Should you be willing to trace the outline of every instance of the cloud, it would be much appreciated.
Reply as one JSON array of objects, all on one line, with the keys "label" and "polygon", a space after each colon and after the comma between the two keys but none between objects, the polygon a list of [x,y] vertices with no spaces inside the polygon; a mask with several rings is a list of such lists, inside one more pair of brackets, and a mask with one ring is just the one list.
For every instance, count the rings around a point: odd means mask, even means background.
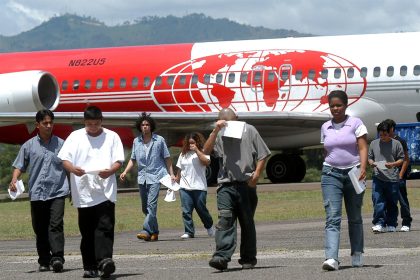
[{"label": "cloud", "polygon": [[255,26],[262,26],[275,29],[292,29],[300,32],[325,35],[372,33],[377,33],[403,31],[420,31],[420,2],[409,0],[349,0],[345,1],[327,0],[266,0],[262,1],[246,0],[210,0],[156,0],[152,1],[140,0],[105,0],[97,1],[75,0],[9,0],[0,2],[0,34],[15,34],[34,27],[54,15],[69,13],[94,17],[110,25],[131,21],[147,16],[165,16],[169,15],[182,16],[192,13],[201,13],[216,18],[228,18],[238,22]]}]

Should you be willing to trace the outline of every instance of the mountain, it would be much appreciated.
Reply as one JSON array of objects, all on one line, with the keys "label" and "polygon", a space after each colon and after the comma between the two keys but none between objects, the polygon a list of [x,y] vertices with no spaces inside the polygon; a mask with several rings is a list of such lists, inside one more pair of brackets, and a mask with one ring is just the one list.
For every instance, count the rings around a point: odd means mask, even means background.
[{"label": "mountain", "polygon": [[279,29],[271,29],[241,24],[227,19],[216,19],[200,14],[192,14],[182,17],[169,16],[163,17],[146,17],[130,22],[115,26],[108,26],[92,17],[65,14],[61,16],[54,17],[31,30],[12,37],[0,36],[0,52],[27,51],[103,47],[181,43],[234,40],[313,36],[309,34],[304,34],[293,30]]}]

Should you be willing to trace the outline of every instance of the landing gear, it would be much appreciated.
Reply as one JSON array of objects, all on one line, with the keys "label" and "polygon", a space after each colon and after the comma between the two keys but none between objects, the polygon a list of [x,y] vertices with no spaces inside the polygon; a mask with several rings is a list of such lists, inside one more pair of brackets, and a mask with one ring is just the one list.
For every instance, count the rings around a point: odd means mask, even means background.
[{"label": "landing gear", "polygon": [[296,155],[280,154],[276,154],[269,159],[266,168],[266,173],[268,177],[272,183],[283,183],[300,182],[304,177],[306,173],[306,166],[304,160],[300,156]]}]

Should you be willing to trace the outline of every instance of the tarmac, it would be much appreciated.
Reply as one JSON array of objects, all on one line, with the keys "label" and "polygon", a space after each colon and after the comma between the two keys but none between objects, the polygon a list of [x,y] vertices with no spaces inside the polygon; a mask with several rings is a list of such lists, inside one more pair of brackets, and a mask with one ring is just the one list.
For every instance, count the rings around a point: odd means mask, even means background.
[{"label": "tarmac", "polygon": [[[340,248],[340,270],[329,272],[322,271],[321,266],[324,259],[324,219],[285,221],[273,223],[257,223],[258,263],[253,270],[242,270],[238,262],[238,249],[235,253],[227,271],[220,272],[208,266],[208,262],[215,249],[214,238],[208,237],[204,228],[197,228],[196,238],[182,240],[178,237],[183,233],[179,230],[162,230],[156,243],[136,239],[136,232],[116,233],[114,247],[114,258],[117,269],[110,279],[227,279],[231,280],[268,279],[420,279],[420,227],[416,227],[416,221],[420,220],[420,208],[412,213],[414,221],[412,229],[409,233],[401,232],[373,234],[371,230],[371,216],[364,216],[365,250],[365,265],[361,268],[351,268],[347,221],[343,218]],[[66,237],[64,272],[58,273],[37,271],[38,267],[34,240],[0,241],[0,279],[82,279],[83,270],[79,248],[80,244],[80,237]],[[276,185],[259,186],[259,191],[282,191],[291,189],[311,189],[319,187],[319,183],[312,184]],[[420,187],[420,181],[409,181],[408,187]],[[210,188],[209,192],[214,192],[215,188]]]}]

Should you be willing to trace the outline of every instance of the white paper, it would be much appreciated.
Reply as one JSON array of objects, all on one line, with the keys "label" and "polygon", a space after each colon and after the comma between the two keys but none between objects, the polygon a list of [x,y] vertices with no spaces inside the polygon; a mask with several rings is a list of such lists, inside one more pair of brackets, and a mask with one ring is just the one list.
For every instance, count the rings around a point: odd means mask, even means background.
[{"label": "white paper", "polygon": [[173,182],[170,175],[168,174],[162,178],[160,179],[160,183],[164,185],[166,187],[174,191],[178,191],[180,187],[180,186],[177,182]]},{"label": "white paper", "polygon": [[167,202],[172,202],[176,201],[175,191],[174,191],[170,189],[168,189],[166,195],[164,199]]},{"label": "white paper", "polygon": [[378,161],[380,162],[375,162],[376,166],[378,169],[382,169],[384,170],[388,169],[385,165],[386,161]]},{"label": "white paper", "polygon": [[25,190],[24,185],[22,180],[18,180],[16,183],[16,192],[13,192],[9,189],[8,188],[9,195],[12,200],[14,200],[21,195],[24,191]]},{"label": "white paper", "polygon": [[98,175],[101,170],[85,170],[86,175],[87,174],[94,175]]},{"label": "white paper", "polygon": [[245,122],[237,121],[227,121],[226,124],[226,126],[222,128],[221,132],[222,134],[222,136],[240,139],[242,138],[242,135],[244,131],[245,126]]},{"label": "white paper", "polygon": [[350,179],[357,194],[359,194],[363,192],[366,188],[366,181],[364,180],[360,180],[359,182],[360,172],[360,168],[354,167],[348,172],[348,174]]}]

